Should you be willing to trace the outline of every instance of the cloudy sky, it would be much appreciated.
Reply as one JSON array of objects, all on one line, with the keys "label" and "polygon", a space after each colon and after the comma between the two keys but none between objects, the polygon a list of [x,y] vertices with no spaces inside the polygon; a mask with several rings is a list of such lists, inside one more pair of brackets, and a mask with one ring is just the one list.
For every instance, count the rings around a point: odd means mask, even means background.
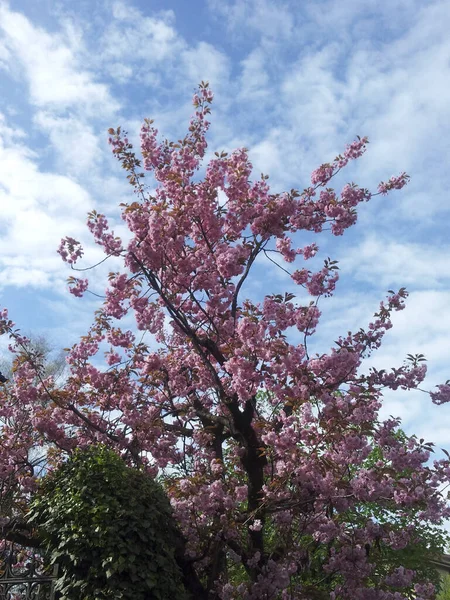
[{"label": "cloudy sky", "polygon": [[[335,157],[357,134],[370,136],[370,147],[365,156],[346,171],[338,185],[350,180],[374,190],[379,182],[405,170],[412,176],[409,186],[387,197],[377,197],[361,209],[357,226],[341,238],[319,237],[320,259],[330,256],[340,262],[341,280],[334,298],[322,301],[323,320],[315,341],[317,353],[327,350],[338,335],[366,325],[387,290],[405,286],[411,293],[406,310],[397,315],[384,345],[371,362],[379,368],[399,366],[407,353],[424,353],[429,361],[428,389],[450,377],[450,176],[449,172],[450,122],[450,6],[447,0],[197,0],[32,0],[0,1],[0,303],[25,332],[47,335],[58,347],[70,346],[89,324],[96,305],[94,297],[77,300],[66,292],[67,269],[56,253],[60,238],[68,234],[83,241],[86,248],[86,266],[102,257],[90,240],[85,225],[86,213],[94,208],[108,215],[117,233],[123,233],[117,206],[132,193],[107,146],[107,127],[123,125],[136,140],[143,117],[154,118],[163,135],[177,139],[184,135],[191,108],[190,101],[196,83],[207,79],[216,93],[209,150],[229,150],[242,146],[249,148],[256,175],[268,172],[274,190],[308,187],[310,170]],[[450,449],[450,407],[434,407],[426,393],[388,393],[383,414],[401,415],[406,430]],[[259,264],[248,295],[292,288],[290,281],[269,264]],[[92,289],[101,293],[103,273],[100,269],[91,279]]]}]

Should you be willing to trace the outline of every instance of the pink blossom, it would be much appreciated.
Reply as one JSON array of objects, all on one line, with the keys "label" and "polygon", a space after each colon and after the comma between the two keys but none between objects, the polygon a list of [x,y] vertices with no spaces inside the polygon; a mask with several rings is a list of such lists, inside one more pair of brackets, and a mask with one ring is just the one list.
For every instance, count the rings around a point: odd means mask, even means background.
[{"label": "pink blossom", "polygon": [[309,271],[305,269],[295,271],[292,275],[292,278],[296,284],[301,285],[305,284],[308,280],[309,276]]},{"label": "pink blossom", "polygon": [[282,254],[283,258],[288,262],[293,262],[296,257],[296,251],[291,249],[291,238],[278,238],[276,242],[276,246],[278,251]]},{"label": "pink blossom", "polygon": [[251,525],[249,525],[249,529],[253,531],[261,531],[262,527],[262,523],[259,519],[255,519]]},{"label": "pink blossom", "polygon": [[446,384],[442,384],[437,386],[438,390],[437,392],[429,392],[433,402],[438,405],[450,402],[450,385]]},{"label": "pink blossom", "polygon": [[69,283],[70,283],[69,288],[70,293],[77,297],[82,297],[84,293],[88,288],[89,283],[87,279],[72,278]]},{"label": "pink blossom", "polygon": [[84,252],[80,243],[73,238],[68,236],[61,240],[61,242],[57,251],[65,262],[67,262],[70,264],[74,264],[77,260],[83,256]]},{"label": "pink blossom", "polygon": [[386,195],[390,190],[395,189],[400,189],[404,187],[408,182],[410,177],[404,172],[397,176],[393,176],[386,182],[381,182],[378,187],[378,192],[384,195]]},{"label": "pink blossom", "polygon": [[307,260],[315,256],[318,251],[318,245],[314,243],[304,247],[300,252],[302,254],[304,259]]},{"label": "pink blossom", "polygon": [[315,170],[314,170],[311,176],[311,183],[314,185],[325,185],[331,178],[333,174],[333,166],[329,164],[324,164]]}]

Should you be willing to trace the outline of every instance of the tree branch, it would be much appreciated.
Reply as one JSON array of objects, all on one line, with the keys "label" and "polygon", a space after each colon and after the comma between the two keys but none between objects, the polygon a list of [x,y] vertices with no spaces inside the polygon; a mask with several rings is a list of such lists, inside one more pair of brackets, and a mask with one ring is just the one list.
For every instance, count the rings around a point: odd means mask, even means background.
[{"label": "tree branch", "polygon": [[260,250],[266,242],[261,241],[255,245],[255,247],[251,253],[249,258],[247,264],[246,268],[236,287],[232,302],[231,314],[235,321],[236,319],[237,305],[239,292],[247,277],[250,271],[251,267],[259,253]]}]

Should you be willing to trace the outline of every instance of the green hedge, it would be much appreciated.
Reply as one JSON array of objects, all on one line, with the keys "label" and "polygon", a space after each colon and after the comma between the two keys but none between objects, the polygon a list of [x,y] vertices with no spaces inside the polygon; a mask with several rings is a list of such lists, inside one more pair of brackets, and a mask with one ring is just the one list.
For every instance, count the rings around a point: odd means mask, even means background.
[{"label": "green hedge", "polygon": [[120,457],[104,446],[94,446],[87,450],[76,452],[71,459],[45,478],[31,506],[29,519],[39,529],[52,562],[59,564],[59,574],[56,588],[62,600],[167,600],[171,598],[179,600],[187,598],[181,579],[181,574],[175,559],[175,550],[180,545],[180,538],[175,527],[168,499],[159,485],[145,473],[128,467]]}]

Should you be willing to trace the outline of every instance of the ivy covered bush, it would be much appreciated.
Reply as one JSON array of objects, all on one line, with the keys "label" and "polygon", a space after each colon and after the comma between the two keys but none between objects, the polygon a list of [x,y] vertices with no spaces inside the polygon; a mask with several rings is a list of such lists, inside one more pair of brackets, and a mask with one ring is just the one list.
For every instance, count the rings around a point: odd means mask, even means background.
[{"label": "ivy covered bush", "polygon": [[89,449],[75,452],[72,458],[44,479],[30,510],[29,519],[38,528],[53,563],[59,564],[59,575],[56,588],[63,600],[101,600],[105,599],[162,600],[187,598],[180,570],[175,558],[175,551],[183,543],[175,527],[168,500],[159,484],[144,472],[127,467],[123,460],[111,450],[102,446],[94,446]]}]

